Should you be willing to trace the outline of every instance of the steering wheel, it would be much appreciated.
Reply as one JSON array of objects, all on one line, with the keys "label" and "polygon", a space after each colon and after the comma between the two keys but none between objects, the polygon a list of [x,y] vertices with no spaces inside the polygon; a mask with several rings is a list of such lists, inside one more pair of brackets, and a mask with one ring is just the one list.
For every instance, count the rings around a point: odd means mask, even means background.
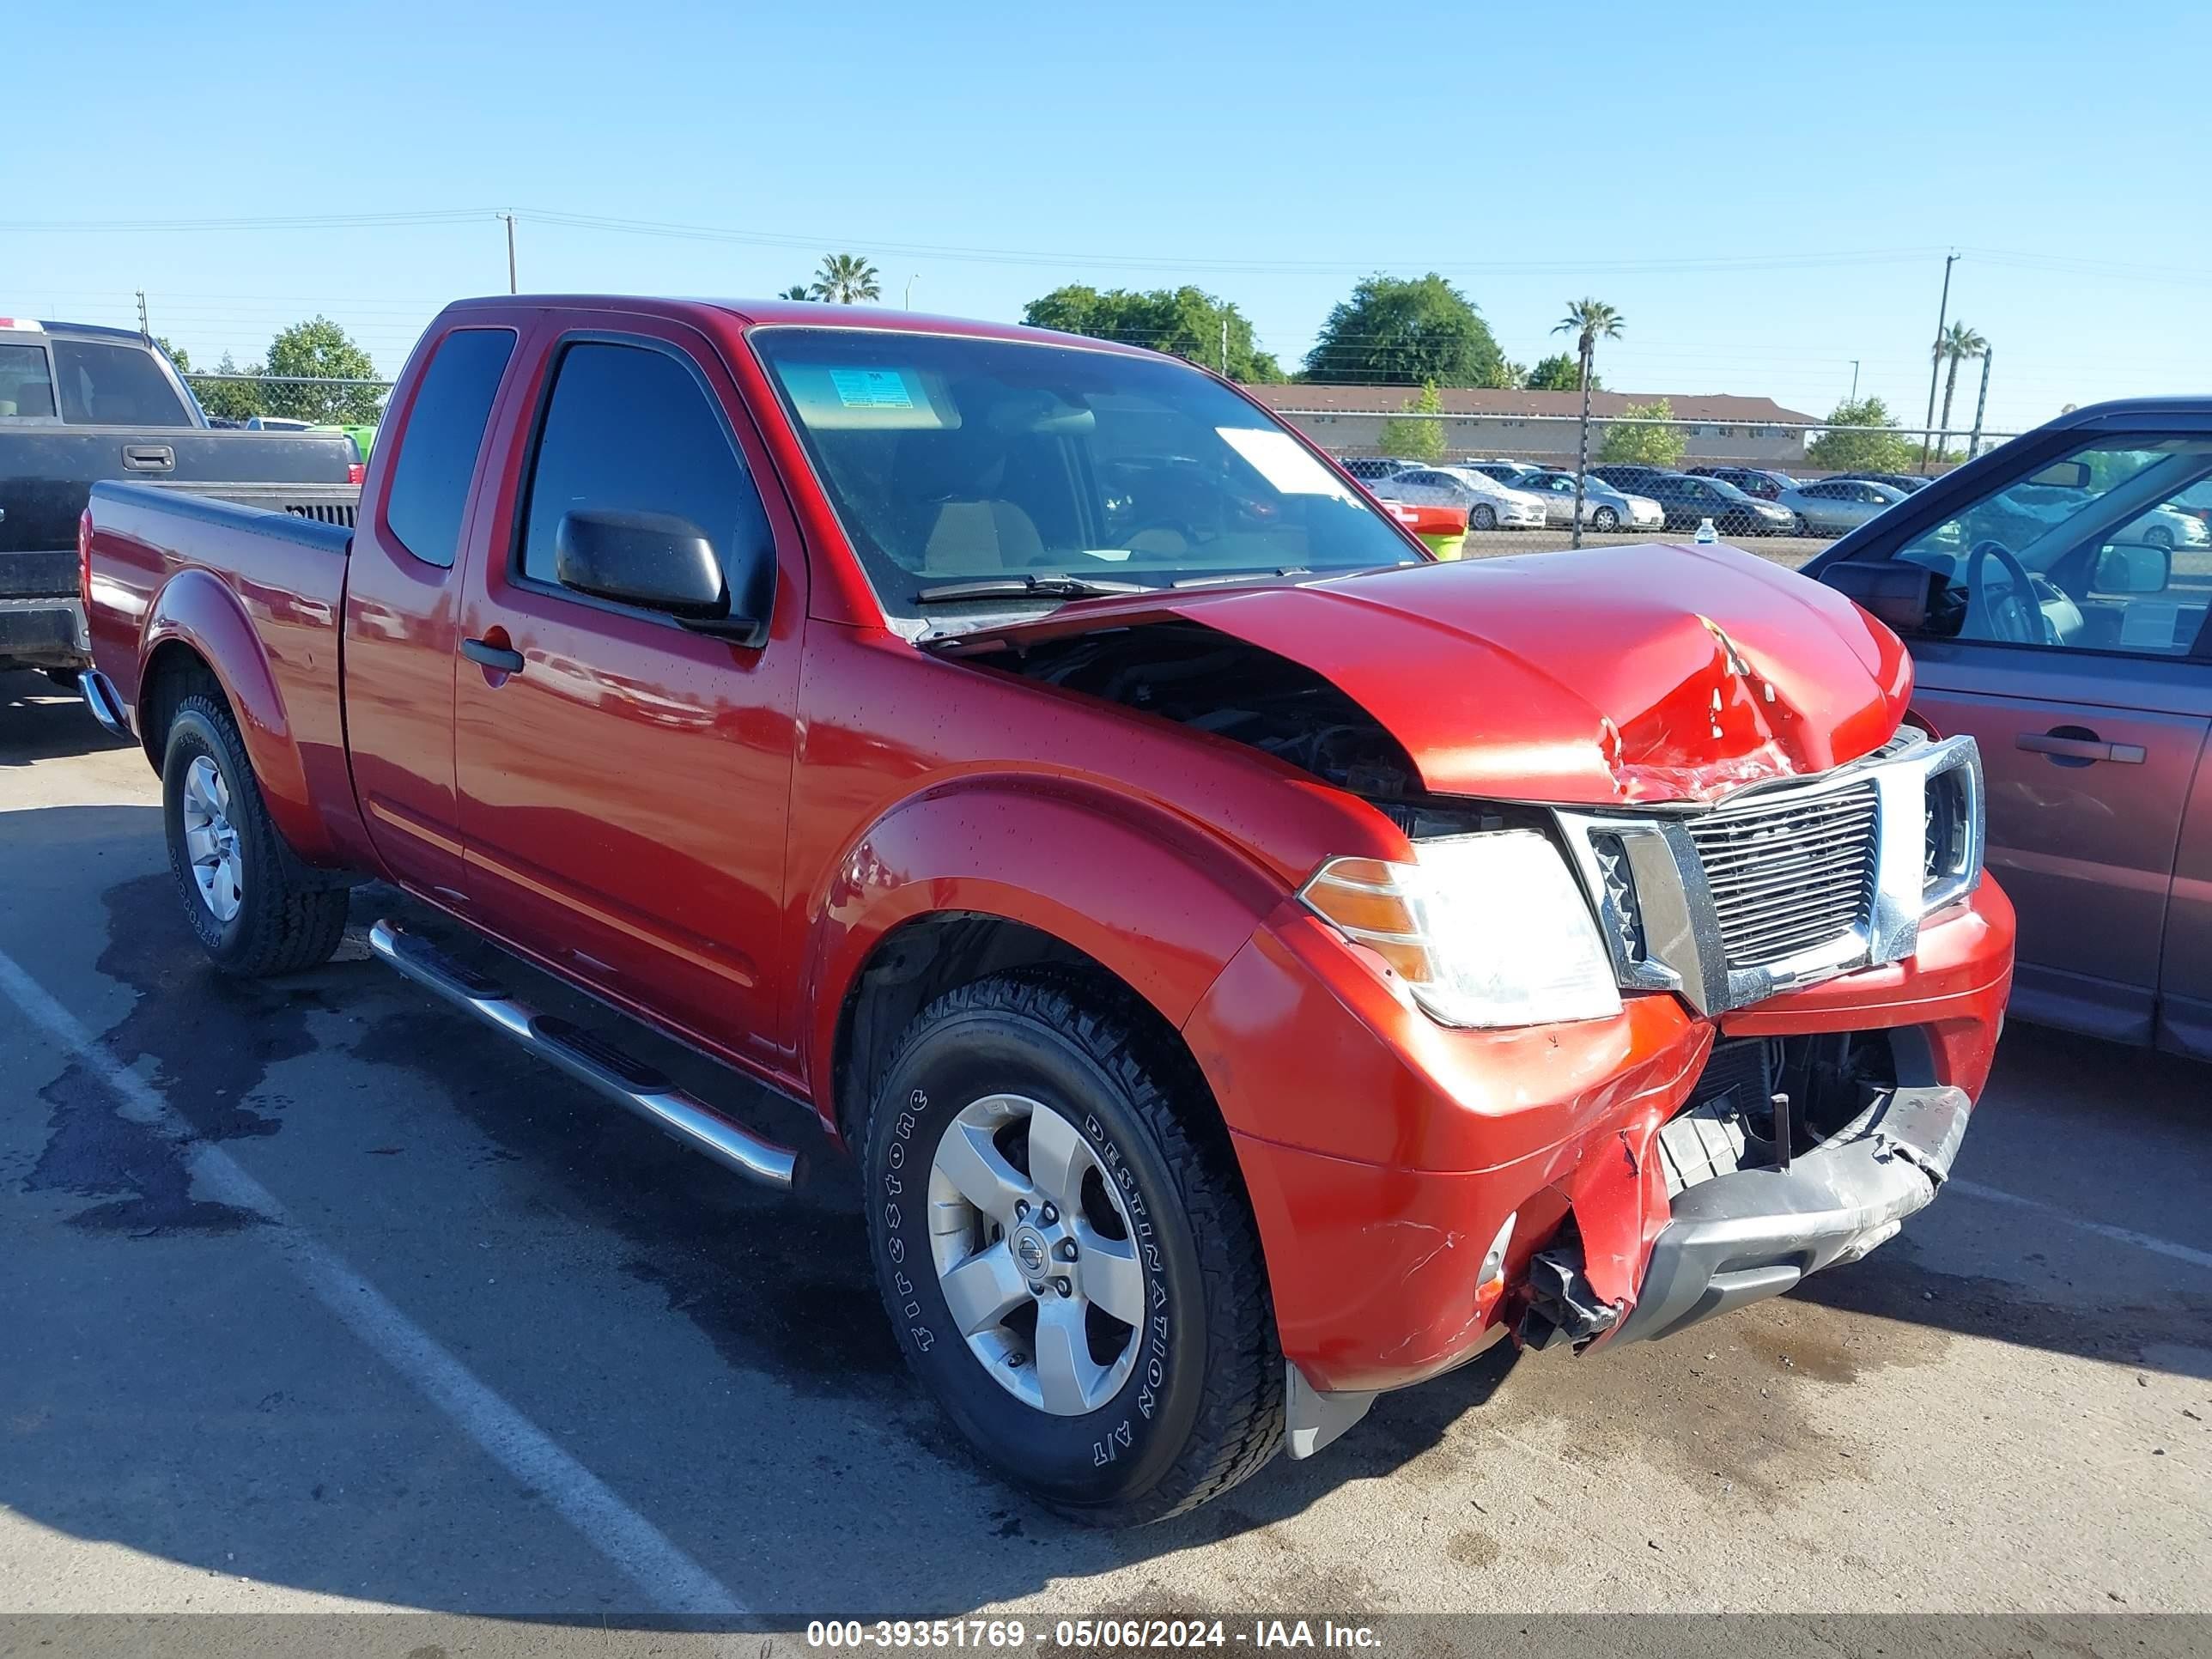
[{"label": "steering wheel", "polygon": [[[1994,538],[1977,542],[1967,556],[1966,568],[1968,585],[1967,613],[1962,634],[1967,638],[1982,638],[1996,641],[2036,644],[2046,642],[2045,618],[2036,599],[2033,580],[2012,552]],[[1984,573],[1990,563],[1997,564],[2005,579],[1997,584],[1984,580]]]}]

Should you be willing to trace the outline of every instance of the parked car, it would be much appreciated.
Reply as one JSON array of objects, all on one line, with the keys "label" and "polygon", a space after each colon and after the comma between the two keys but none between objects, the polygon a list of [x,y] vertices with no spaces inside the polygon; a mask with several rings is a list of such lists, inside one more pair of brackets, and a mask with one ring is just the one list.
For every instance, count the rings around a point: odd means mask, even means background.
[{"label": "parked car", "polygon": [[1459,470],[1478,472],[1509,487],[1518,489],[1528,476],[1540,470],[1530,465],[1511,460],[1472,460],[1459,464]]},{"label": "parked car", "polygon": [[1669,469],[1639,464],[1607,463],[1589,467],[1589,475],[1626,492],[1651,495],[1650,485],[1657,480],[1680,475]]},{"label": "parked car", "polygon": [[1703,520],[1711,519],[1721,535],[1763,536],[1790,533],[1796,528],[1796,518],[1788,508],[1752,497],[1722,480],[1681,474],[1661,474],[1638,489],[1661,507],[1668,529],[1695,529]]},{"label": "parked car", "polygon": [[[1627,529],[1658,529],[1663,527],[1664,514],[1658,503],[1644,497],[1629,495],[1599,479],[1589,477],[1583,489],[1583,519],[1586,527],[1607,532]],[[1546,501],[1550,522],[1571,526],[1575,519],[1576,483],[1573,473],[1556,471],[1533,472],[1524,477],[1521,488],[1539,495]]]},{"label": "parked car", "polygon": [[110,328],[0,317],[0,669],[38,668],[70,685],[88,660],[85,613],[78,590],[77,524],[94,479],[128,477],[192,483],[344,483],[359,481],[353,442],[342,434],[301,435],[212,431],[165,355],[141,335]]},{"label": "parked car", "polygon": [[1906,498],[1905,493],[1887,485],[1865,480],[1837,478],[1811,481],[1780,493],[1776,502],[1796,514],[1797,533],[1820,536],[1841,536]]},{"label": "parked car", "polygon": [[2101,404],[2072,412],[1951,473],[1843,539],[1806,568],[1869,605],[1906,635],[1916,661],[1915,711],[1937,731],[1976,736],[1990,786],[1989,858],[2020,903],[2020,962],[2011,1008],[2020,1018],[2212,1059],[2212,547],[2167,545],[2156,535],[2212,495],[2212,398],[2158,398]]},{"label": "parked car", "polygon": [[1467,510],[1470,531],[1541,527],[1547,521],[1545,503],[1540,496],[1506,487],[1484,474],[1449,466],[1410,469],[1370,486],[1382,500],[1457,506]]},{"label": "parked car", "polygon": [[1566,586],[1548,561],[1443,565],[1255,399],[1176,359],[1089,339],[858,308],[538,295],[448,307],[404,369],[353,529],[118,483],[94,485],[85,529],[98,717],[139,740],[164,779],[161,816],[186,927],[221,971],[296,973],[337,949],[354,880],[374,875],[449,918],[441,945],[395,912],[368,931],[369,951],[458,1011],[736,1170],[781,1189],[799,1177],[799,1153],[518,993],[505,949],[787,1096],[858,1158],[866,1250],[895,1338],[921,1386],[990,1464],[1048,1504],[1094,1523],[1158,1519],[1341,1434],[1382,1390],[1434,1377],[1504,1337],[1592,1351],[1668,1333],[1879,1245],[1942,1183],[1989,1068],[2009,963],[2009,907],[1968,859],[1897,860],[1899,837],[1971,850],[1980,824],[1973,743],[1899,727],[1910,679],[1900,642],[1838,594],[1731,549],[1595,549]]},{"label": "parked car", "polygon": [[1353,457],[1340,459],[1339,464],[1352,477],[1370,484],[1418,466],[1422,464],[1390,457]]},{"label": "parked car", "polygon": [[1796,487],[1798,481],[1788,474],[1774,471],[1732,465],[1700,466],[1685,469],[1692,476],[1717,477],[1733,485],[1755,498],[1770,501],[1778,500],[1783,491]]},{"label": "parked car", "polygon": [[1916,494],[1934,481],[1930,477],[1911,473],[1847,471],[1830,475],[1834,480],[1854,480],[1872,482],[1884,484],[1909,495]]}]

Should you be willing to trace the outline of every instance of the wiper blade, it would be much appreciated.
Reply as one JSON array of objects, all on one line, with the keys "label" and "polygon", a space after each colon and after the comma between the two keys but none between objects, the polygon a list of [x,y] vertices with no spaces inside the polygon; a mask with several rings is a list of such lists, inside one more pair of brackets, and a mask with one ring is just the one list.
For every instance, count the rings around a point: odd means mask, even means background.
[{"label": "wiper blade", "polygon": [[1146,585],[1052,574],[1010,578],[989,578],[939,585],[919,591],[915,602],[923,605],[1005,599],[1109,597],[1151,592]]},{"label": "wiper blade", "polygon": [[1236,572],[1182,579],[1174,582],[1172,586],[1177,589],[1266,581],[1272,579],[1312,574],[1311,569],[1304,567],[1286,567],[1268,570]]}]

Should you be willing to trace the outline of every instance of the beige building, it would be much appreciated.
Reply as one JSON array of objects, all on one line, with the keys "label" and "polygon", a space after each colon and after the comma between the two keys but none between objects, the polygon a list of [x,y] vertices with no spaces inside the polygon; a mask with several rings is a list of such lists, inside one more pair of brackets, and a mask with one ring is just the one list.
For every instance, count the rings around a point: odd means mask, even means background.
[{"label": "beige building", "polygon": [[[1727,463],[1788,469],[1803,464],[1808,427],[1819,418],[1758,397],[1597,392],[1591,398],[1593,459],[1601,444],[1601,418],[1664,398],[1687,441],[1682,465]],[[1507,457],[1571,465],[1577,454],[1580,392],[1479,389],[1442,389],[1445,451],[1449,459]],[[1419,396],[1418,389],[1393,386],[1283,384],[1252,386],[1251,392],[1330,452],[1346,456],[1378,454],[1383,422]]]}]

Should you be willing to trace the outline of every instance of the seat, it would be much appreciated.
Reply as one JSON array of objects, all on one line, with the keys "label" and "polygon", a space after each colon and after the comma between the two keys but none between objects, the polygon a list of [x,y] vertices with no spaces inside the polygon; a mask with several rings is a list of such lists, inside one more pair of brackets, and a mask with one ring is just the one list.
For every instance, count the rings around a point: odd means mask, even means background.
[{"label": "seat", "polygon": [[924,564],[930,572],[951,574],[994,574],[1006,570],[1033,568],[1043,556],[1043,545],[1036,525],[1025,511],[1010,501],[991,499],[949,500],[940,503],[924,544]]}]

